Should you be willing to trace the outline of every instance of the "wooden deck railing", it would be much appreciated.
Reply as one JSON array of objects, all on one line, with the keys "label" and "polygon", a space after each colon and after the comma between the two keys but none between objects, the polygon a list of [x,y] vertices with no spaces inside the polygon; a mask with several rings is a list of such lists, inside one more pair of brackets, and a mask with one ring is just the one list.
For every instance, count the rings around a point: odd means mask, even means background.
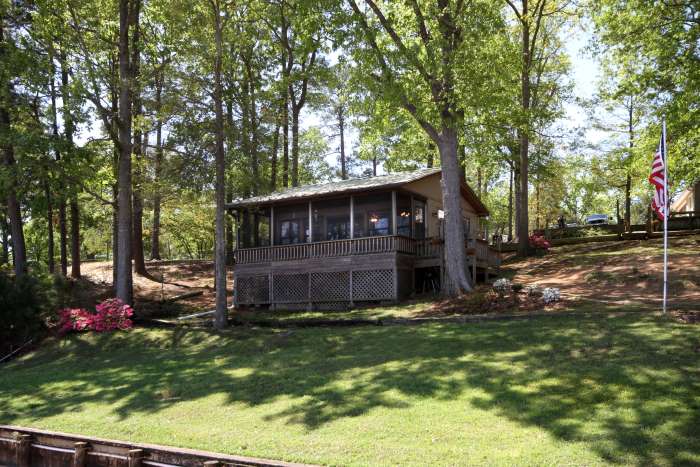
[{"label": "wooden deck railing", "polygon": [[[443,244],[442,240],[432,238],[417,240],[402,236],[379,236],[373,237],[318,242],[242,249],[234,250],[234,261],[239,264],[248,264],[344,256],[397,252],[409,254],[422,258],[439,258],[442,254]],[[500,266],[500,254],[490,247],[486,241],[477,239],[470,239],[466,248],[473,248],[477,261],[486,263],[490,266]]]},{"label": "wooden deck railing", "polygon": [[267,247],[240,249],[234,251],[235,263],[244,264],[277,261],[299,260],[304,259],[394,252],[399,252],[411,254],[415,254],[416,248],[415,241],[411,238],[400,236],[378,236],[354,239],[336,240],[288,245],[278,245]]}]

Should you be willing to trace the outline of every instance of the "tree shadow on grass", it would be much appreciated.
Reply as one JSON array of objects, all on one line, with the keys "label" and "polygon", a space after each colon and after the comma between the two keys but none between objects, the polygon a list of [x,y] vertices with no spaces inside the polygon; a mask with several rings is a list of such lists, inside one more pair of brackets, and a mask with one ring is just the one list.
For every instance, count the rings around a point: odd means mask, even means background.
[{"label": "tree shadow on grass", "polygon": [[498,322],[473,325],[430,325],[411,327],[367,327],[286,331],[238,329],[221,334],[201,330],[169,329],[75,338],[55,344],[0,371],[0,412],[3,424],[28,418],[36,420],[81,408],[96,401],[115,405],[115,413],[123,420],[136,413],[155,413],[183,400],[192,401],[214,394],[225,394],[227,403],[259,406],[287,397],[289,404],[266,417],[314,430],[341,418],[362,416],[376,408],[404,409],[421,400],[459,400],[526,426],[538,427],[566,442],[582,442],[608,462],[645,464],[697,462],[700,457],[697,429],[700,425],[700,365],[695,350],[700,343],[696,327],[684,326],[650,315],[615,317],[577,315],[541,318],[525,322]]}]

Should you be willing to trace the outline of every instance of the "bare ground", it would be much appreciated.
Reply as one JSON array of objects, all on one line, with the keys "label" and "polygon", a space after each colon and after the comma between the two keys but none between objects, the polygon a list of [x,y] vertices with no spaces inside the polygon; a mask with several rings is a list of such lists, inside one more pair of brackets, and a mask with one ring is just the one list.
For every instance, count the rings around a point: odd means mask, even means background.
[{"label": "bare ground", "polygon": [[[209,310],[214,309],[215,303],[214,274],[213,261],[182,261],[174,262],[164,261],[146,263],[148,276],[133,274],[135,304],[138,310],[146,310],[149,315],[158,315],[164,313],[166,308],[168,315]],[[93,293],[105,292],[109,294],[112,282],[112,262],[94,262],[84,264],[82,268],[83,276],[91,283]],[[201,292],[200,295],[175,301],[166,305],[159,303],[190,292]],[[232,297],[232,275],[229,275],[228,294]]]},{"label": "bare ground", "polygon": [[[545,256],[525,259],[514,258],[506,263],[502,271],[516,282],[526,284],[535,283],[545,287],[558,287],[566,299],[598,301],[610,305],[638,305],[660,306],[662,301],[663,279],[663,240],[633,240],[565,246],[554,248]],[[669,310],[700,311],[700,235],[669,238],[668,296]]]}]

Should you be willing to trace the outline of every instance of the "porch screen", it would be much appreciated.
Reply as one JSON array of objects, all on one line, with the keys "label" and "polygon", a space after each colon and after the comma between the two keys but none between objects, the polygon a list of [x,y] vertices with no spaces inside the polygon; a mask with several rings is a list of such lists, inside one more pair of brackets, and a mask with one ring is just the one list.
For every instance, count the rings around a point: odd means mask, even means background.
[{"label": "porch screen", "polygon": [[390,235],[392,231],[392,217],[391,213],[392,209],[391,192],[382,193],[359,196],[354,197],[354,238]]},{"label": "porch screen", "polygon": [[414,238],[419,239],[424,239],[426,234],[426,206],[425,202],[415,199],[414,200]]},{"label": "porch screen", "polygon": [[269,246],[270,242],[270,212],[269,208],[261,208],[259,209],[245,209],[240,212],[238,218],[238,248],[248,248],[264,246]]},{"label": "porch screen", "polygon": [[274,218],[275,228],[274,245],[284,245],[302,243],[308,241],[308,204],[300,204],[296,205],[275,207]]},{"label": "porch screen", "polygon": [[350,238],[350,198],[337,199],[312,202],[313,241],[341,240]]},{"label": "porch screen", "polygon": [[401,193],[397,193],[397,210],[396,214],[397,234],[402,236],[411,237],[411,223],[411,197]]}]

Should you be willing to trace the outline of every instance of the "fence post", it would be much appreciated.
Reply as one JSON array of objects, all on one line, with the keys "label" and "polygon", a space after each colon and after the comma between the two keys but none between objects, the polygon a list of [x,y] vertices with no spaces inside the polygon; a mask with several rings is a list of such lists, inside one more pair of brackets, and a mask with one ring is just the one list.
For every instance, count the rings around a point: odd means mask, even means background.
[{"label": "fence post", "polygon": [[128,467],[140,467],[142,464],[143,450],[139,449],[130,449],[127,455],[128,463]]},{"label": "fence post", "polygon": [[75,452],[74,451],[73,467],[85,467],[87,459],[88,442],[76,442],[74,446]]},{"label": "fence post", "polygon": [[17,467],[30,467],[30,456],[31,442],[32,436],[28,434],[20,434],[16,436],[16,454],[15,459]]}]

